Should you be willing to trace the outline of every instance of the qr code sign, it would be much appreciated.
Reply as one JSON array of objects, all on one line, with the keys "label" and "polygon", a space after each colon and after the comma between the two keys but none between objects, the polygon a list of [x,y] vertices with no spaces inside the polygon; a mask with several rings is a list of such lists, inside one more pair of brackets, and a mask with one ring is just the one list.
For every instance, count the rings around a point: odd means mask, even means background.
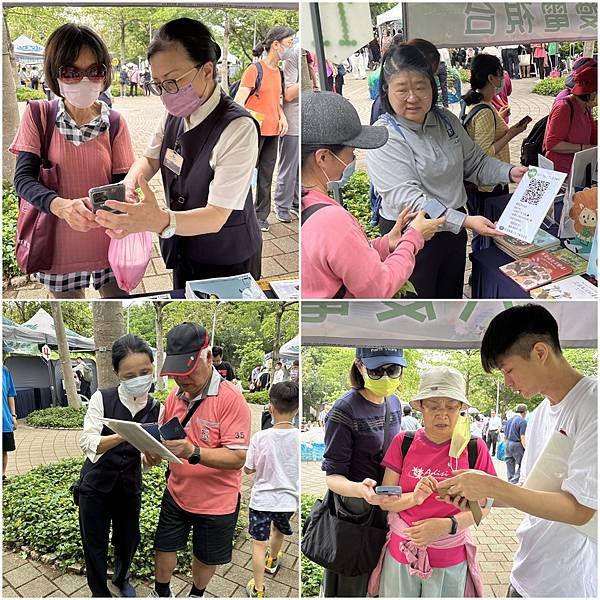
[{"label": "qr code sign", "polygon": [[534,205],[537,205],[550,185],[551,182],[535,178],[531,179],[525,192],[522,198],[523,202]]}]

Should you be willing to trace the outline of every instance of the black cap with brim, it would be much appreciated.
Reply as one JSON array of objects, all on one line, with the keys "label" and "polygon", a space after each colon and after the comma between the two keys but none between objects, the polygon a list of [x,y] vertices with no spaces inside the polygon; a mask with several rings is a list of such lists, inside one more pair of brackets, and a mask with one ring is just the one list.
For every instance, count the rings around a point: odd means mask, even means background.
[{"label": "black cap with brim", "polygon": [[160,373],[161,376],[184,377],[190,375],[195,369],[200,356],[201,351],[197,351],[196,353],[191,353],[179,355],[167,355]]},{"label": "black cap with brim", "polygon": [[167,333],[167,340],[166,357],[161,370],[161,376],[177,376],[181,377],[186,376],[192,373],[196,367],[202,350],[208,346],[209,342],[208,334],[205,328],[194,323],[187,322],[176,326]]}]

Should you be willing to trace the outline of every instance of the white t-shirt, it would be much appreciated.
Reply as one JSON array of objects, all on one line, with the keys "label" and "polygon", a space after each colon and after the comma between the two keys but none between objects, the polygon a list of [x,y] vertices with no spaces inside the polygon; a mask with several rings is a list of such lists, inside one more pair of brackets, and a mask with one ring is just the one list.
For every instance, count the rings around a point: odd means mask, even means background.
[{"label": "white t-shirt", "polygon": [[277,369],[279,370],[275,370],[273,377],[273,384],[280,383],[284,381],[284,378],[285,374],[283,369]]},{"label": "white t-shirt", "polygon": [[[524,597],[597,597],[597,544],[572,526],[567,524],[542,519],[527,515],[517,530],[517,535],[520,545],[515,555],[510,581],[519,594]],[[568,461],[568,471],[561,488],[572,494],[580,504],[597,510],[597,423],[598,419],[597,392],[597,381],[590,377],[585,377],[577,383],[557,405],[551,405],[548,399],[544,400],[530,416],[527,429],[527,445],[521,467],[521,483],[525,480],[553,432],[561,430],[574,441],[574,447]]]},{"label": "white t-shirt", "polygon": [[500,417],[496,416],[494,417],[490,417],[488,423],[488,431],[499,431],[502,423]]},{"label": "white t-shirt", "polygon": [[299,448],[300,438],[298,429],[278,429],[270,428],[256,433],[251,439],[247,453],[245,467],[256,470],[254,483],[251,494],[250,507],[255,510],[279,512],[295,512],[298,507],[299,485]]}]

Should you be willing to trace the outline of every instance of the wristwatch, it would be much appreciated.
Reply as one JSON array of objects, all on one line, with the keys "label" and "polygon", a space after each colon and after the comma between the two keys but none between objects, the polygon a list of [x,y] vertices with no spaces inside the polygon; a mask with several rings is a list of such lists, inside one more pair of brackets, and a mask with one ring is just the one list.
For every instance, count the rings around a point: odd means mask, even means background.
[{"label": "wristwatch", "polygon": [[192,454],[188,459],[188,463],[192,465],[195,465],[200,463],[200,448],[194,445],[194,449]]},{"label": "wristwatch", "polygon": [[457,519],[453,516],[452,516],[447,517],[451,520],[452,524],[450,532],[449,531],[450,535],[454,535],[457,533],[458,529],[458,523]]},{"label": "wristwatch", "polygon": [[170,210],[166,210],[169,215],[169,223],[164,230],[159,233],[159,237],[163,239],[167,239],[173,237],[176,231],[176,213]]}]

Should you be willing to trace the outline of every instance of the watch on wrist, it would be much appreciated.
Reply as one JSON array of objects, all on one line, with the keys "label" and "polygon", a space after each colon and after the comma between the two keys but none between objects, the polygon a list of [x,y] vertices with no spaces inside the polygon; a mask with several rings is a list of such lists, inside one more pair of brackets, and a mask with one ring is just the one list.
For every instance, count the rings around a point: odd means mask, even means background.
[{"label": "watch on wrist", "polygon": [[450,532],[449,531],[450,535],[454,535],[457,533],[458,529],[458,523],[457,519],[453,516],[450,516],[449,519],[451,520],[452,524]]},{"label": "watch on wrist", "polygon": [[11,413],[12,417],[17,418],[17,414],[15,413]]},{"label": "watch on wrist", "polygon": [[188,459],[188,463],[194,465],[199,464],[200,462],[200,448],[196,446],[194,446],[194,448],[193,452],[189,458]]},{"label": "watch on wrist", "polygon": [[173,237],[176,231],[176,213],[170,210],[166,210],[169,216],[169,224],[159,233],[159,237],[163,239],[167,239]]}]

